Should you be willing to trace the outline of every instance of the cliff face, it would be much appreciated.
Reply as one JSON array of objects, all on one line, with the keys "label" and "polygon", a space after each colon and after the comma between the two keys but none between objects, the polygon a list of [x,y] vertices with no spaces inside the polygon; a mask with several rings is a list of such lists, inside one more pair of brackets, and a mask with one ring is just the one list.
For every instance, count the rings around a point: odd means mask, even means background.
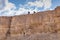
[{"label": "cliff face", "polygon": [[[23,34],[27,35],[39,33],[45,32],[45,33],[49,32],[54,33],[52,32],[57,32],[57,34],[60,29],[59,27],[60,25],[60,7],[57,7],[55,10],[51,11],[39,12],[35,14],[30,14],[26,15],[16,16],[12,18],[11,31],[11,35]],[[13,31],[12,29],[13,27]]]},{"label": "cliff face", "polygon": [[6,38],[6,34],[9,29],[8,27],[9,27],[11,22],[9,21],[12,20],[8,17],[0,17],[0,40],[2,37],[2,40],[5,36]]},{"label": "cliff face", "polygon": [[32,14],[23,15],[10,17],[0,17],[0,38],[1,36],[0,40],[2,38],[4,38],[8,36],[12,36],[13,38],[13,36],[24,35],[31,35],[39,33],[60,33],[60,7],[58,7],[54,10],[50,11],[40,12]]}]

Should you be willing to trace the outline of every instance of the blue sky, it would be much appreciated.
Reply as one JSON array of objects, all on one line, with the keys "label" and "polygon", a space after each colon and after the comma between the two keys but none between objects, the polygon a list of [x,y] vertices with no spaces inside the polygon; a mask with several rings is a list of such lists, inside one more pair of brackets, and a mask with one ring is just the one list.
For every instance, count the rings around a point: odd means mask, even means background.
[{"label": "blue sky", "polygon": [[60,6],[60,0],[52,0],[52,4],[51,8],[53,9],[57,7],[58,6]]},{"label": "blue sky", "polygon": [[19,4],[24,4],[31,1],[32,2],[36,1],[34,0],[17,0],[19,1],[15,0],[9,0],[9,2],[11,2],[15,4],[17,6],[19,6]]},{"label": "blue sky", "polygon": [[[19,4],[22,4],[23,5],[27,3],[28,2],[33,2],[37,0],[17,0],[19,1],[15,0],[10,0],[8,1],[14,3],[16,7],[19,7]],[[51,7],[53,10],[56,6],[60,6],[60,0],[52,0],[52,5]]]},{"label": "blue sky", "polygon": [[[0,0],[1,1],[1,4],[0,4],[0,16],[14,16],[15,15],[27,14],[29,10],[31,13],[33,13],[33,11],[39,12],[40,11],[52,10],[55,9],[57,6],[60,6],[60,0],[4,0],[2,1],[2,0]],[[4,1],[4,2],[3,2]]]}]

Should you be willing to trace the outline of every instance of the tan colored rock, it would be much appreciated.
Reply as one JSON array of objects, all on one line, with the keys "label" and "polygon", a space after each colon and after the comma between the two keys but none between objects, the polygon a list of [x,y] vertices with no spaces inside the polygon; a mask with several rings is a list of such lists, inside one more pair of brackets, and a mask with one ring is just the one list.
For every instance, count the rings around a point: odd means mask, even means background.
[{"label": "tan colored rock", "polygon": [[[21,34],[25,35],[30,34],[28,35],[32,34],[45,32],[45,33],[49,32],[52,33],[56,33],[57,31],[57,27],[58,29],[57,24],[58,23],[60,23],[59,19],[60,21],[60,17],[58,17],[60,12],[59,9],[60,11],[59,7],[54,10],[52,11],[39,12],[35,14],[31,14],[18,16],[14,16],[12,20],[11,29],[11,35],[15,35],[20,34],[21,36]],[[60,26],[60,25],[59,24],[59,26]]]},{"label": "tan colored rock", "polygon": [[4,38],[6,38],[6,34],[9,28],[8,28],[10,25],[10,21],[9,23],[10,18],[8,17],[0,17],[0,40]]},{"label": "tan colored rock", "polygon": [[0,17],[0,38],[7,37],[8,36],[7,33],[8,35],[10,31],[10,35],[11,37],[15,36],[19,36],[24,35],[22,36],[29,35],[30,35],[42,33],[60,33],[60,7],[55,8],[57,9],[50,11],[52,10],[41,12],[40,12],[32,14],[22,15],[10,17]]}]

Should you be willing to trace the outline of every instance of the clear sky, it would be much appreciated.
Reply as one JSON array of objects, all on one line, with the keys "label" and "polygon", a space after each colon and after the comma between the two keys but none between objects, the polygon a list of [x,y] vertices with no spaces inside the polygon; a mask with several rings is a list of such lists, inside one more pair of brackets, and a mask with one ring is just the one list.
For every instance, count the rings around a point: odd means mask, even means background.
[{"label": "clear sky", "polygon": [[34,11],[38,12],[41,11],[52,10],[56,8],[58,6],[60,6],[60,0],[0,0],[0,16],[12,16],[16,15],[27,14],[29,10],[32,14],[33,12]]}]

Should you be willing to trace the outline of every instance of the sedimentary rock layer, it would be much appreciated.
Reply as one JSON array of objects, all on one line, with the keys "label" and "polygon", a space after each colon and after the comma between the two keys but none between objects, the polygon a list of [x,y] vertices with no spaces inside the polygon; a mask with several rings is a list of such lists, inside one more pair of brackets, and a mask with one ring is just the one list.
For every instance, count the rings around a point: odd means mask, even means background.
[{"label": "sedimentary rock layer", "polygon": [[23,15],[22,15],[10,17],[6,17],[4,16],[0,17],[0,39],[6,38],[9,37],[14,37],[20,35],[18,36],[25,35],[23,36],[36,34],[45,33],[60,33],[60,7],[55,8],[57,9],[50,11],[52,10],[41,12],[31,14]]}]

